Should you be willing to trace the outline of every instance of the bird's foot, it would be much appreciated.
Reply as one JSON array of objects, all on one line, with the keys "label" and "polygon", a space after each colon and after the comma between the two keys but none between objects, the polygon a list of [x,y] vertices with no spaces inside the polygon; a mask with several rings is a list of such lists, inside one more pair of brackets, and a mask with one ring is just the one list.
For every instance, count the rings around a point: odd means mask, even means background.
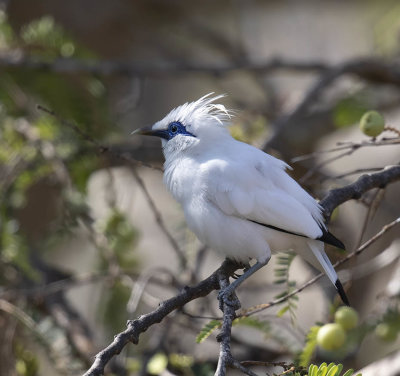
[{"label": "bird's foot", "polygon": [[234,279],[237,279],[241,277],[242,274],[239,274],[235,272],[230,276]]},{"label": "bird's foot", "polygon": [[234,289],[229,286],[224,289],[220,290],[218,294],[219,306],[220,310],[223,311],[224,304],[226,304],[232,307],[236,310],[240,309],[241,307],[240,302],[235,293]]},{"label": "bird's foot", "polygon": [[[243,269],[243,272],[245,272],[250,268],[250,264],[248,263],[238,263],[238,268]],[[231,275],[231,276],[233,279],[237,279],[241,277],[244,274],[240,274],[236,272],[233,272]]]}]

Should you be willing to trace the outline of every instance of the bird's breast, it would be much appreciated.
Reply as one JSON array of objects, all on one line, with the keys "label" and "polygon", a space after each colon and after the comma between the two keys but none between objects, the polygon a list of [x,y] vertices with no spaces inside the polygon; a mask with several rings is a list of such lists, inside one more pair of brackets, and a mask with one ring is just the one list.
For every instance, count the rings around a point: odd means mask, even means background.
[{"label": "bird's breast", "polygon": [[188,204],[186,203],[191,200],[191,199],[196,192],[195,192],[198,181],[198,172],[199,168],[196,164],[189,161],[182,160],[171,163],[165,165],[164,176],[164,182],[169,192],[173,195],[174,199],[182,205]]}]

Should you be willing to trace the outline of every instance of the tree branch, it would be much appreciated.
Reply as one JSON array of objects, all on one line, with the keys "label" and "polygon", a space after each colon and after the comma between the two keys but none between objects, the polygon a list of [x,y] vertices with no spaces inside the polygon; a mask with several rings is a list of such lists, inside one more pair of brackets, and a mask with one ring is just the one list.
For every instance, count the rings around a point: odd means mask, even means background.
[{"label": "tree branch", "polygon": [[400,166],[396,165],[397,166],[388,166],[383,171],[371,174],[367,174],[363,175],[352,184],[339,188],[331,190],[320,202],[321,205],[324,209],[324,214],[326,219],[329,219],[334,209],[341,204],[352,199],[358,199],[366,192],[374,188],[384,188],[389,184],[400,180]]},{"label": "tree branch", "polygon": [[103,350],[96,355],[95,360],[91,367],[83,376],[94,376],[103,375],[105,367],[112,357],[120,353],[128,342],[138,343],[140,334],[144,332],[151,326],[162,321],[168,314],[195,299],[208,295],[211,291],[219,289],[220,275],[230,276],[237,268],[237,264],[226,259],[221,266],[207,278],[195,286],[184,288],[182,292],[175,296],[165,301],[161,302],[157,309],[147,314],[141,316],[135,320],[128,321],[127,328],[124,332],[120,333],[115,337],[113,342]]},{"label": "tree branch", "polygon": [[161,64],[157,63],[149,64],[141,64],[136,62],[109,60],[92,61],[67,58],[61,58],[50,62],[42,60],[26,55],[21,51],[13,51],[13,53],[8,52],[0,55],[0,67],[7,68],[20,68],[50,72],[68,74],[73,74],[80,73],[107,76],[117,75],[128,76],[151,77],[170,77],[184,74],[203,73],[211,74],[220,76],[229,73],[243,70],[256,73],[270,73],[277,70],[291,70],[303,72],[327,70],[330,67],[326,64],[319,61],[312,62],[290,61],[278,58],[274,58],[264,63],[250,63],[246,62],[230,64],[197,64],[181,62],[172,62]]},{"label": "tree branch", "polygon": [[27,55],[20,50],[17,50],[0,54],[0,68],[20,68],[50,72],[68,74],[82,73],[106,76],[116,75],[148,77],[167,77],[186,74],[205,73],[219,76],[238,71],[246,71],[255,73],[268,74],[280,70],[286,70],[304,72],[321,72],[322,74],[318,84],[309,92],[298,111],[308,106],[324,87],[328,85],[338,77],[344,74],[350,74],[372,82],[392,84],[400,86],[400,68],[397,64],[374,58],[357,58],[338,65],[330,65],[322,61],[298,61],[275,57],[266,62],[258,63],[253,63],[245,61],[226,64],[198,64],[186,62],[170,62],[162,64],[142,64],[132,61],[101,60],[97,61],[82,60],[70,58],[60,58],[50,62]]},{"label": "tree branch", "polygon": [[[220,342],[220,349],[217,370],[216,368],[215,376],[225,376],[227,365],[238,369],[245,374],[252,376],[258,376],[238,361],[232,356],[230,344],[231,340],[231,330],[233,321],[236,317],[235,311],[240,308],[240,302],[234,292],[230,298],[230,302],[228,305],[221,297],[220,302],[220,307],[223,313],[222,327],[216,339]],[[227,288],[229,285],[229,276],[219,272],[219,283],[221,290]]]}]

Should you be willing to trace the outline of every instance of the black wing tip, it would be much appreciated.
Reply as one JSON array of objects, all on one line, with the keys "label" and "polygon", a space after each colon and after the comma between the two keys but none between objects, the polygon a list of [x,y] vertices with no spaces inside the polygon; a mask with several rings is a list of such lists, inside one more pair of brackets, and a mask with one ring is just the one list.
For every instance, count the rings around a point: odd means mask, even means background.
[{"label": "black wing tip", "polygon": [[323,228],[321,228],[321,229],[323,233],[321,237],[317,238],[317,240],[319,240],[336,247],[344,250],[346,249],[344,244],[332,234],[325,229]]},{"label": "black wing tip", "polygon": [[350,304],[346,294],[342,285],[339,279],[337,279],[335,283],[335,288],[336,286],[337,291],[340,296],[342,300],[345,305],[350,307]]}]

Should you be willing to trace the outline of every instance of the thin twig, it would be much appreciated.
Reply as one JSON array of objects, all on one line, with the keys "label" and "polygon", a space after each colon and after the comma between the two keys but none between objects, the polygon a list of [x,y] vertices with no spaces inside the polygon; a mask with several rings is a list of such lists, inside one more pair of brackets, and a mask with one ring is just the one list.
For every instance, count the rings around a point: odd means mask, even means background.
[{"label": "thin twig", "polygon": [[377,206],[381,201],[383,197],[382,194],[384,191],[379,189],[374,192],[374,193],[369,206],[363,222],[362,228],[360,232],[359,238],[356,244],[356,248],[358,248],[362,243],[362,241],[368,225],[373,216],[376,211]]},{"label": "thin twig", "polygon": [[337,155],[327,159],[317,164],[312,168],[309,169],[306,174],[299,179],[299,183],[303,183],[308,179],[316,172],[322,168],[324,166],[341,158],[345,156],[351,155],[353,152],[352,148],[351,150],[346,151]]},{"label": "thin twig", "polygon": [[292,158],[290,161],[292,163],[296,163],[304,161],[310,159],[315,158],[323,154],[327,154],[344,150],[352,149],[354,151],[364,147],[389,146],[398,145],[400,142],[400,138],[396,137],[397,138],[383,138],[380,140],[371,141],[371,140],[362,141],[357,143],[353,142],[338,142],[336,147],[330,149],[317,151],[307,154]]}]

